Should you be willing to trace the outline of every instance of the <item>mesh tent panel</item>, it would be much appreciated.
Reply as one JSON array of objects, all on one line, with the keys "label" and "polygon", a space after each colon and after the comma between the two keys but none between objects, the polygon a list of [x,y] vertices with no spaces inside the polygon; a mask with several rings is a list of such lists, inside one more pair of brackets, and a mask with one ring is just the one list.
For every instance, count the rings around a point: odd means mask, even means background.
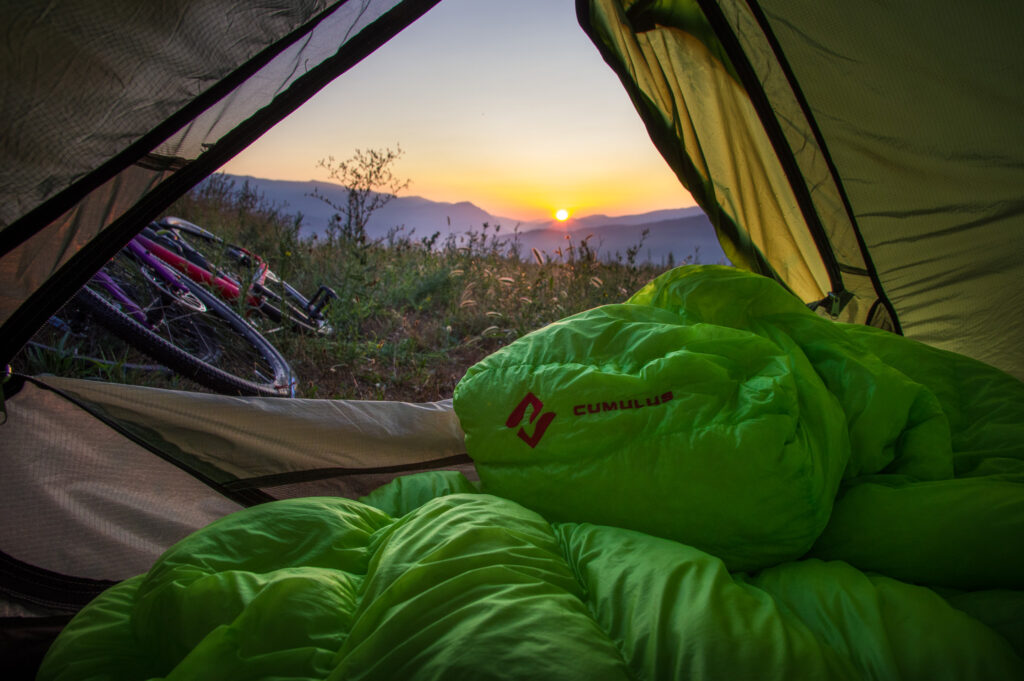
[{"label": "mesh tent panel", "polygon": [[153,4],[75,0],[56,7],[5,2],[1,8],[10,19],[12,40],[0,62],[4,96],[0,101],[0,120],[4,121],[0,225],[0,360],[6,362],[47,316],[144,225],[177,198],[322,88],[435,4],[438,0],[363,0],[239,3],[228,0],[181,1]]}]

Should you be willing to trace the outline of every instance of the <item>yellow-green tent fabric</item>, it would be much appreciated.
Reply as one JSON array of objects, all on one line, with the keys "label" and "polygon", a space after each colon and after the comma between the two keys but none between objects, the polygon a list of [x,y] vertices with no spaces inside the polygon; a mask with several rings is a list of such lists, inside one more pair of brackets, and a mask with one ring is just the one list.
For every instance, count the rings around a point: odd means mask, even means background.
[{"label": "yellow-green tent fabric", "polygon": [[1020,286],[1024,256],[1024,89],[1024,58],[1017,33],[1024,22],[1024,5],[1007,0],[968,5],[950,2],[848,3],[801,0],[579,0],[580,21],[623,82],[658,148],[716,225],[727,254],[737,265],[777,277],[804,300],[843,320],[887,328],[938,347],[966,354],[1024,377],[1024,294]]}]

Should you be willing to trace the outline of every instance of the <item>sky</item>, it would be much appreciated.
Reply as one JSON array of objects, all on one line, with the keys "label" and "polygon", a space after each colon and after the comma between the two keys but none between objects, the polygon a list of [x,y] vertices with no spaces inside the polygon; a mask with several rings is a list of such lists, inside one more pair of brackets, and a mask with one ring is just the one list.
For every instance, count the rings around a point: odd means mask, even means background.
[{"label": "sky", "polygon": [[338,160],[351,157],[356,149],[401,148],[404,153],[393,169],[412,184],[401,194],[448,202],[470,201],[493,215],[526,221],[549,219],[561,208],[576,217],[595,214],[623,215],[696,205],[653,146],[621,83],[577,24],[574,0],[446,0],[333,83],[221,169],[225,172],[279,180],[327,180],[327,173],[317,163],[331,155]]}]

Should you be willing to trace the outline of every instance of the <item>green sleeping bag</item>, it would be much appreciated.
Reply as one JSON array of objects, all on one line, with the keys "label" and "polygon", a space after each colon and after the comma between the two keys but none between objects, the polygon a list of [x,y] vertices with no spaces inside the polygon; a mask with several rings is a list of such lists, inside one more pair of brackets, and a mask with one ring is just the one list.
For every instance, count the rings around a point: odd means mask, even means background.
[{"label": "green sleeping bag", "polygon": [[951,605],[929,589],[863,573],[842,562],[804,561],[779,565],[754,575],[730,574],[720,559],[684,544],[628,530],[585,523],[552,523],[514,502],[477,492],[461,475],[441,473],[410,476],[377,491],[363,502],[317,497],[271,503],[234,514],[194,534],[166,552],[149,573],[111,588],[76,617],[48,653],[39,681],[94,679],[161,679],[185,681],[247,679],[517,679],[578,680],[689,679],[1001,679],[1024,678],[1024,664],[1002,635]]},{"label": "green sleeping bag", "polygon": [[878,330],[836,324],[813,313],[769,279],[724,267],[685,267],[664,274],[623,304],[588,310],[523,337],[471,368],[455,392],[455,406],[481,480],[478,486],[451,472],[399,478],[360,501],[308,498],[267,504],[221,519],[170,549],[148,573],[106,591],[74,619],[47,655],[39,679],[902,679],[1024,679],[1024,384],[988,366]]},{"label": "green sleeping bag", "polygon": [[[921,481],[953,477],[950,426],[940,402],[929,388],[898,371],[840,326],[817,316],[781,287],[765,278],[725,267],[685,267],[664,274],[623,304],[596,308],[553,324],[512,343],[471,368],[455,392],[455,406],[466,434],[466,445],[488,490],[534,508],[553,520],[594,522],[630,528],[690,544],[722,558],[731,569],[748,570],[804,556],[827,525],[840,484],[861,476],[884,473]],[[924,346],[898,338],[911,354]]]}]

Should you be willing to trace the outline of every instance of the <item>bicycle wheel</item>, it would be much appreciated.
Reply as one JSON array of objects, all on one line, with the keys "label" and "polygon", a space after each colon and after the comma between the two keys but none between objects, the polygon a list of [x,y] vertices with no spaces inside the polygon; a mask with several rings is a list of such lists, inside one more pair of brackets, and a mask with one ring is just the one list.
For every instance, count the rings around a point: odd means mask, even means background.
[{"label": "bicycle wheel", "polygon": [[122,251],[104,267],[103,271],[76,294],[76,300],[100,324],[127,342],[180,374],[220,393],[242,395],[289,396],[294,394],[294,378],[290,367],[280,352],[230,307],[203,287],[167,268],[174,279],[168,281],[164,275]]}]

